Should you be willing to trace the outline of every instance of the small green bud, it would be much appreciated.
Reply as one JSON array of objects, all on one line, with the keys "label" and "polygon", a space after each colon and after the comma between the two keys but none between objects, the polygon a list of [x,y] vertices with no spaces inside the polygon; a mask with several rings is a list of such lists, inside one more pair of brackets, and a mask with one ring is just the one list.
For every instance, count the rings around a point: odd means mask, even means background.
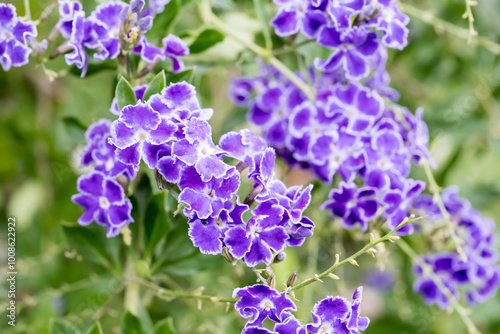
[{"label": "small green bud", "polygon": [[289,287],[293,287],[295,284],[297,278],[298,272],[296,271],[294,271],[289,277],[286,284],[288,288]]}]

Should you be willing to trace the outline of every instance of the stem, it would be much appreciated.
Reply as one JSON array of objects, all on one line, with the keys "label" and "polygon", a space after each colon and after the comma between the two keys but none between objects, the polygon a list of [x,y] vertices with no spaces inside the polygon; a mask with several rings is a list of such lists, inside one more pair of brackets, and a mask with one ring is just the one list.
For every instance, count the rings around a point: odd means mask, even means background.
[{"label": "stem", "polygon": [[158,297],[166,297],[183,298],[187,298],[210,301],[214,303],[220,302],[223,303],[232,303],[236,302],[239,298],[224,298],[213,296],[208,296],[193,292],[188,292],[172,290],[165,289],[151,282],[139,278],[135,278],[136,282],[156,292]]},{"label": "stem", "polygon": [[427,160],[423,160],[423,167],[429,183],[429,189],[433,195],[433,200],[438,206],[444,221],[447,227],[456,249],[462,261],[467,262],[467,256],[464,251],[460,243],[460,239],[457,235],[453,225],[450,219],[450,215],[447,211],[442,199],[439,188],[435,179],[432,172],[429,162]]},{"label": "stem", "polygon": [[385,235],[377,240],[372,241],[357,252],[349,257],[341,261],[337,262],[329,268],[320,274],[315,275],[311,278],[308,279],[293,287],[290,291],[295,291],[315,282],[328,275],[340,267],[348,263],[352,263],[354,259],[355,259],[361,255],[367,253],[372,248],[378,244],[390,240],[394,240],[393,234],[406,225],[412,222],[425,218],[425,216],[414,218],[406,219],[393,230],[389,232]]},{"label": "stem", "polygon": [[25,13],[25,17],[27,20],[31,20],[32,19],[31,14],[30,5],[29,0],[24,0]]},{"label": "stem", "polygon": [[[462,17],[465,19],[466,17],[468,20],[469,25],[469,29],[468,44],[470,45],[473,37],[478,35],[478,34],[474,27],[474,19],[473,14],[471,8],[473,4],[472,0],[465,0],[465,6],[466,8],[465,12]],[[477,3],[478,2],[474,1],[474,5],[477,4]]]},{"label": "stem", "polygon": [[235,33],[233,29],[225,24],[224,22],[214,15],[208,2],[204,1],[199,3],[198,8],[203,21],[208,24],[211,24],[218,28],[221,32],[230,37],[248,49],[252,51],[279,71],[302,91],[306,95],[309,100],[314,101],[315,99],[315,94],[311,87],[279,60],[272,55],[272,51],[263,48],[250,41],[245,40]]},{"label": "stem", "polygon": [[450,303],[452,308],[457,312],[466,326],[469,334],[480,334],[480,331],[476,327],[470,318],[466,309],[460,304],[457,301],[453,296],[450,290],[445,286],[440,277],[436,275],[430,266],[421,259],[418,255],[405,241],[401,239],[397,244],[412,260],[422,267],[424,274],[428,276],[446,297]]},{"label": "stem", "polygon": [[[458,37],[464,39],[468,40],[471,32],[467,29],[462,28],[448,22],[437,17],[433,14],[428,11],[421,10],[408,4],[406,4],[399,2],[399,6],[402,11],[412,16],[417,18],[426,23],[436,28],[436,30],[440,30],[445,31]],[[478,44],[484,47],[494,54],[500,55],[500,44],[497,43],[484,36],[478,36],[476,40]]]},{"label": "stem", "polygon": [[273,46],[272,45],[272,40],[271,36],[268,21],[269,23],[269,20],[266,14],[266,10],[264,7],[264,2],[259,0],[253,0],[255,9],[256,9],[257,16],[262,25],[262,31],[265,41],[266,49],[268,50],[272,50]]}]

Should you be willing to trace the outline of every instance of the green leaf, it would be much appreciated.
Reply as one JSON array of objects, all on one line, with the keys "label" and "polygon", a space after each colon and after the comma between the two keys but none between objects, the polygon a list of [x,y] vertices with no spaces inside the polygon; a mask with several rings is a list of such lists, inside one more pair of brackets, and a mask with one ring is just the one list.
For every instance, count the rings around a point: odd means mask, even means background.
[{"label": "green leaf", "polygon": [[86,334],[103,334],[103,332],[101,326],[99,322],[97,322],[88,330]]},{"label": "green leaf", "polygon": [[190,82],[191,82],[194,74],[194,70],[195,69],[191,68],[178,73],[169,73],[166,78],[166,82],[169,83],[175,83],[183,81]]},{"label": "green leaf", "polygon": [[149,40],[154,39],[161,38],[167,35],[164,33],[167,32],[170,25],[177,15],[180,7],[179,0],[171,0],[165,7],[164,12],[160,15],[156,16],[154,25],[152,30],[148,34]]},{"label": "green leaf", "polygon": [[168,231],[170,226],[165,210],[165,192],[160,192],[153,197],[149,203],[146,210],[144,223],[145,227],[146,244],[145,257],[147,257],[153,251],[155,247],[161,240],[165,236]]},{"label": "green leaf", "polygon": [[166,85],[166,79],[164,70],[163,70],[157,74],[151,81],[146,89],[143,97],[143,101],[147,101],[151,96],[157,93],[160,93],[162,90]]},{"label": "green leaf", "polygon": [[202,52],[220,42],[224,39],[224,35],[217,30],[213,29],[206,29],[199,34],[190,46],[190,54],[194,54]]},{"label": "green leaf", "polygon": [[65,320],[57,319],[52,319],[50,326],[50,333],[53,334],[80,334],[81,332],[73,325],[69,322]]},{"label": "green leaf", "polygon": [[142,328],[141,323],[138,317],[137,317],[128,311],[127,312],[123,320],[121,327],[121,333],[124,334],[142,334],[143,332]]},{"label": "green leaf", "polygon": [[122,76],[116,87],[115,92],[115,96],[117,100],[118,108],[120,111],[126,106],[130,105],[134,105],[138,102],[134,91],[132,87],[128,81]]},{"label": "green leaf", "polygon": [[76,142],[74,143],[83,144],[85,143],[85,132],[87,128],[78,119],[74,117],[66,117],[62,119],[63,123],[67,132],[71,138]]},{"label": "green leaf", "polygon": [[68,240],[69,245],[74,248],[87,260],[97,263],[106,267],[113,264],[110,256],[107,252],[104,244],[99,234],[89,228],[80,226],[62,226],[63,230]]},{"label": "green leaf", "polygon": [[169,317],[158,322],[155,326],[155,330],[154,334],[176,334],[172,318]]}]

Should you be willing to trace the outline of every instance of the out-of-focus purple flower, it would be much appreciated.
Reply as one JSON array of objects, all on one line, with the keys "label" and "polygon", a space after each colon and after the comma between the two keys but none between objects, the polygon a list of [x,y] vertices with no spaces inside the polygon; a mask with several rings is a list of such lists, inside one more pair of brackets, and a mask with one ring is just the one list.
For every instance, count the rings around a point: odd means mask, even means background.
[{"label": "out-of-focus purple flower", "polygon": [[151,169],[155,169],[157,162],[157,157],[156,153],[159,145],[162,145],[173,139],[173,135],[177,129],[176,125],[171,121],[161,118],[159,114],[151,108],[148,104],[139,103],[134,106],[131,105],[124,107],[118,120],[114,121],[111,128],[111,134],[110,143],[117,147],[116,153],[118,160],[124,163],[133,165],[136,170],[138,170],[141,157]]},{"label": "out-of-focus purple flower", "polygon": [[10,4],[1,3],[0,6],[0,63],[4,71],[8,71],[12,66],[16,67],[20,67],[27,64],[29,61],[29,56],[32,51],[31,44],[37,35],[37,30],[35,25],[32,21],[23,22],[17,15],[15,7]]},{"label": "out-of-focus purple flower", "polygon": [[364,187],[359,189],[354,183],[348,184],[342,181],[339,186],[339,189],[332,189],[329,195],[330,199],[324,203],[321,207],[322,210],[330,210],[332,216],[342,218],[343,223],[346,228],[353,228],[356,224],[360,224],[361,230],[366,231],[369,221],[374,218],[379,207],[379,204],[376,198],[376,191],[372,188]]},{"label": "out-of-focus purple flower", "polygon": [[132,206],[130,200],[126,199],[122,188],[119,183],[99,172],[93,172],[87,175],[83,175],[78,178],[77,189],[80,193],[72,196],[72,201],[86,209],[78,221],[80,225],[87,225],[94,221],[108,228],[107,237],[113,237],[119,234],[121,228],[134,221],[131,215]]},{"label": "out-of-focus purple flower", "polygon": [[170,4],[170,0],[148,0],[148,8],[152,13],[154,15],[162,13],[164,11],[165,7],[169,2]]},{"label": "out-of-focus purple flower", "polygon": [[370,69],[369,67],[368,58],[377,52],[379,45],[377,34],[362,27],[354,27],[343,32],[331,26],[324,26],[320,31],[318,36],[317,43],[324,47],[329,48],[334,50],[327,60],[316,58],[314,62],[315,66],[321,71],[330,72],[337,70],[341,68],[345,71],[347,78],[356,79],[362,78],[368,75]]},{"label": "out-of-focus purple flower", "polygon": [[349,28],[351,25],[351,21],[354,16],[360,13],[366,1],[362,0],[334,0],[329,2],[327,11],[330,16],[336,24],[334,26],[341,28]]},{"label": "out-of-focus purple flower", "polygon": [[261,327],[264,320],[268,318],[273,321],[279,323],[283,323],[287,318],[291,316],[289,312],[296,311],[296,305],[286,296],[286,292],[279,292],[268,286],[260,284],[247,287],[235,289],[233,292],[233,297],[241,297],[235,304],[235,309],[245,318],[251,318],[247,323],[245,327]]},{"label": "out-of-focus purple flower", "polygon": [[112,122],[106,119],[102,119],[89,126],[85,134],[87,145],[85,150],[82,155],[82,166],[87,166],[93,162],[95,169],[110,177],[116,177],[122,174],[130,180],[134,179],[136,174],[132,165],[128,165],[118,161],[115,155],[116,147],[110,144],[108,140],[111,135],[110,130]]},{"label": "out-of-focus purple flower", "polygon": [[326,14],[312,2],[307,0],[274,0],[274,4],[280,7],[279,11],[273,19],[272,19],[270,24],[275,27],[275,31],[277,35],[282,37],[292,35],[300,32],[310,39],[314,39],[316,36],[318,31],[322,26],[327,24],[328,19]]},{"label": "out-of-focus purple flower", "polygon": [[366,273],[365,280],[366,284],[376,289],[383,290],[389,290],[393,286],[395,282],[395,278],[394,273],[388,270],[373,269]]}]

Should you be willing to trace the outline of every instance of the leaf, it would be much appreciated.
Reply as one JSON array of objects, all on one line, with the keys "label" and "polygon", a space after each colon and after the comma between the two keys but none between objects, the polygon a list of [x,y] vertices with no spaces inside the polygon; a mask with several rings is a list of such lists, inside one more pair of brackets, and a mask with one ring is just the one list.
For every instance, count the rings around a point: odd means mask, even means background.
[{"label": "leaf", "polygon": [[50,326],[50,333],[53,334],[77,334],[81,333],[74,325],[69,322],[65,320],[59,319],[52,319]]},{"label": "leaf", "polygon": [[78,226],[68,227],[70,226],[62,226],[63,230],[68,240],[69,245],[74,248],[86,259],[97,263],[106,267],[112,265],[112,261],[99,234],[92,230],[86,227]]},{"label": "leaf", "polygon": [[76,142],[74,143],[84,144],[85,142],[85,132],[87,128],[76,118],[74,117],[66,117],[62,119],[62,121],[66,130],[71,138]]},{"label": "leaf", "polygon": [[270,16],[268,4],[268,0],[254,0],[254,5],[258,20],[261,22],[262,33],[264,37],[265,43],[267,48],[272,49],[272,42],[271,25],[269,24],[270,20]]},{"label": "leaf", "polygon": [[169,317],[158,322],[155,326],[155,330],[154,334],[176,334],[172,318]]},{"label": "leaf", "polygon": [[99,322],[97,322],[88,330],[86,334],[103,334],[103,332],[101,326]]},{"label": "leaf", "polygon": [[164,70],[163,70],[157,74],[151,81],[146,89],[144,94],[143,99],[144,102],[148,100],[151,96],[157,93],[160,93],[162,90],[166,85],[166,79]]},{"label": "leaf", "polygon": [[116,87],[115,91],[115,95],[117,100],[118,108],[120,111],[126,106],[130,105],[134,105],[138,102],[134,91],[132,87],[128,81],[122,76]]},{"label": "leaf", "polygon": [[170,0],[170,2],[166,5],[164,10],[161,15],[156,16],[155,21],[153,28],[148,35],[150,41],[152,39],[157,39],[165,36],[165,33],[177,15],[180,7],[179,0]]},{"label": "leaf", "polygon": [[165,236],[168,231],[170,226],[165,210],[165,192],[160,192],[153,197],[149,203],[146,210],[144,222],[145,228],[146,243],[145,258],[153,251],[155,247],[161,240]]},{"label": "leaf", "polygon": [[190,46],[190,53],[193,54],[202,52],[220,42],[224,39],[224,35],[217,30],[213,29],[206,29],[199,34]]},{"label": "leaf", "polygon": [[142,328],[141,323],[138,317],[137,317],[128,311],[127,312],[123,320],[121,327],[121,333],[124,334],[142,334],[143,332]]},{"label": "leaf", "polygon": [[175,83],[183,81],[190,82],[191,82],[194,74],[194,70],[195,69],[191,68],[178,73],[170,73],[167,75],[166,82],[169,83]]}]

